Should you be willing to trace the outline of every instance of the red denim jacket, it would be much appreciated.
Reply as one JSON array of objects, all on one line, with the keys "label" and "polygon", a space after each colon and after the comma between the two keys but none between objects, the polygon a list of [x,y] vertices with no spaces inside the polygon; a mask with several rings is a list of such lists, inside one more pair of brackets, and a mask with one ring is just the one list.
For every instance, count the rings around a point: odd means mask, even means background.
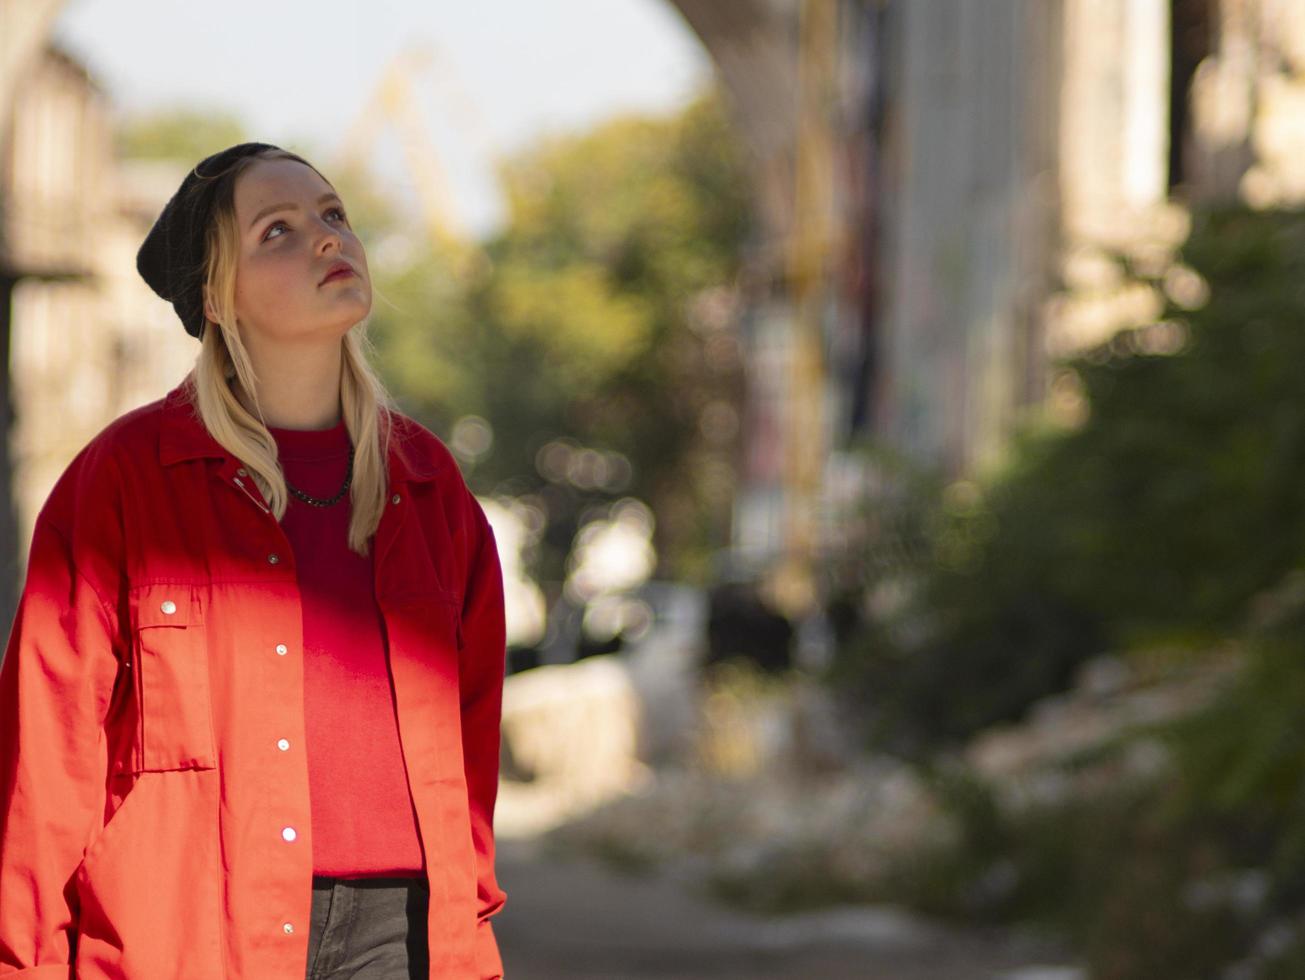
[{"label": "red denim jacket", "polygon": [[[312,851],[307,767],[303,754],[278,750],[278,738],[304,745],[301,600],[291,544],[239,462],[208,435],[188,401],[185,381],[166,396],[114,420],[77,455],[59,479],[36,520],[23,590],[0,673],[0,977],[61,978],[301,978],[305,973],[311,901]],[[430,977],[494,978],[503,971],[490,919],[505,903],[494,874],[492,822],[498,777],[500,708],[505,661],[503,586],[493,531],[443,442],[415,421],[397,412],[388,464],[389,499],[374,540],[376,594],[387,634],[401,743],[428,871]]]}]

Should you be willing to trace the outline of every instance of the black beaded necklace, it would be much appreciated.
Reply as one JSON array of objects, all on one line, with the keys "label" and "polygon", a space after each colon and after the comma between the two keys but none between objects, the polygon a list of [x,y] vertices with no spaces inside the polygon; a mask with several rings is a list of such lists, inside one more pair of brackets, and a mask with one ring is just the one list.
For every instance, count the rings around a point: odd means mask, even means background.
[{"label": "black beaded necklace", "polygon": [[307,494],[290,484],[287,478],[286,483],[287,489],[300,500],[311,505],[319,507],[327,507],[339,502],[349,490],[352,478],[352,468],[354,456],[354,447],[350,446],[348,457],[348,466],[343,485],[337,493],[329,498],[317,498]]}]

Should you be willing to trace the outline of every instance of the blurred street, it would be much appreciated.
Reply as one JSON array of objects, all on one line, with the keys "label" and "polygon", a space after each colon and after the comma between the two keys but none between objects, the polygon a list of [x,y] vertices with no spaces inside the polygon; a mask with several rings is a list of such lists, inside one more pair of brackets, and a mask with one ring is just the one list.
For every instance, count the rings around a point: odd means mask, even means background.
[{"label": "blurred street", "polygon": [[501,841],[498,859],[499,879],[510,898],[495,922],[507,978],[514,980],[596,977],[618,980],[629,978],[856,978],[880,980],[1080,980],[1085,974],[1061,965],[1069,961],[1054,948],[1029,938],[973,929],[961,930],[935,925],[890,907],[846,906],[819,912],[768,918],[734,912],[697,895],[671,876],[622,875],[592,860],[563,859],[542,855],[529,842]]}]

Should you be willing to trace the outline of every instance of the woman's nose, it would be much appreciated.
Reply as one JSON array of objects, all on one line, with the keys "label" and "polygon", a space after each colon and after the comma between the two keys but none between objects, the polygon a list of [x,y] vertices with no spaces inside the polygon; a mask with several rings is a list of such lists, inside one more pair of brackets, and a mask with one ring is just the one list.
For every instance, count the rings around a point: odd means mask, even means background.
[{"label": "woman's nose", "polygon": [[338,229],[323,221],[321,224],[321,230],[319,234],[318,245],[319,250],[323,250],[328,244],[333,242],[338,250],[342,250],[343,241]]}]

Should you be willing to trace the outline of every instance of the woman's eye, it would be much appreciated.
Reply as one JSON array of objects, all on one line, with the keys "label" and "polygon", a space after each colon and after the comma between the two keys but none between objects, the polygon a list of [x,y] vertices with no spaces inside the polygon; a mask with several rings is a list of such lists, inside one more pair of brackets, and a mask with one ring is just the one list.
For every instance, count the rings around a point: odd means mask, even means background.
[{"label": "woman's eye", "polygon": [[[265,241],[275,237],[282,237],[280,236],[274,236],[270,233],[278,227],[289,227],[283,220],[277,220],[271,224],[265,232],[263,240]],[[348,219],[343,209],[336,207],[332,207],[326,212],[327,214],[336,213],[347,223]]]}]

